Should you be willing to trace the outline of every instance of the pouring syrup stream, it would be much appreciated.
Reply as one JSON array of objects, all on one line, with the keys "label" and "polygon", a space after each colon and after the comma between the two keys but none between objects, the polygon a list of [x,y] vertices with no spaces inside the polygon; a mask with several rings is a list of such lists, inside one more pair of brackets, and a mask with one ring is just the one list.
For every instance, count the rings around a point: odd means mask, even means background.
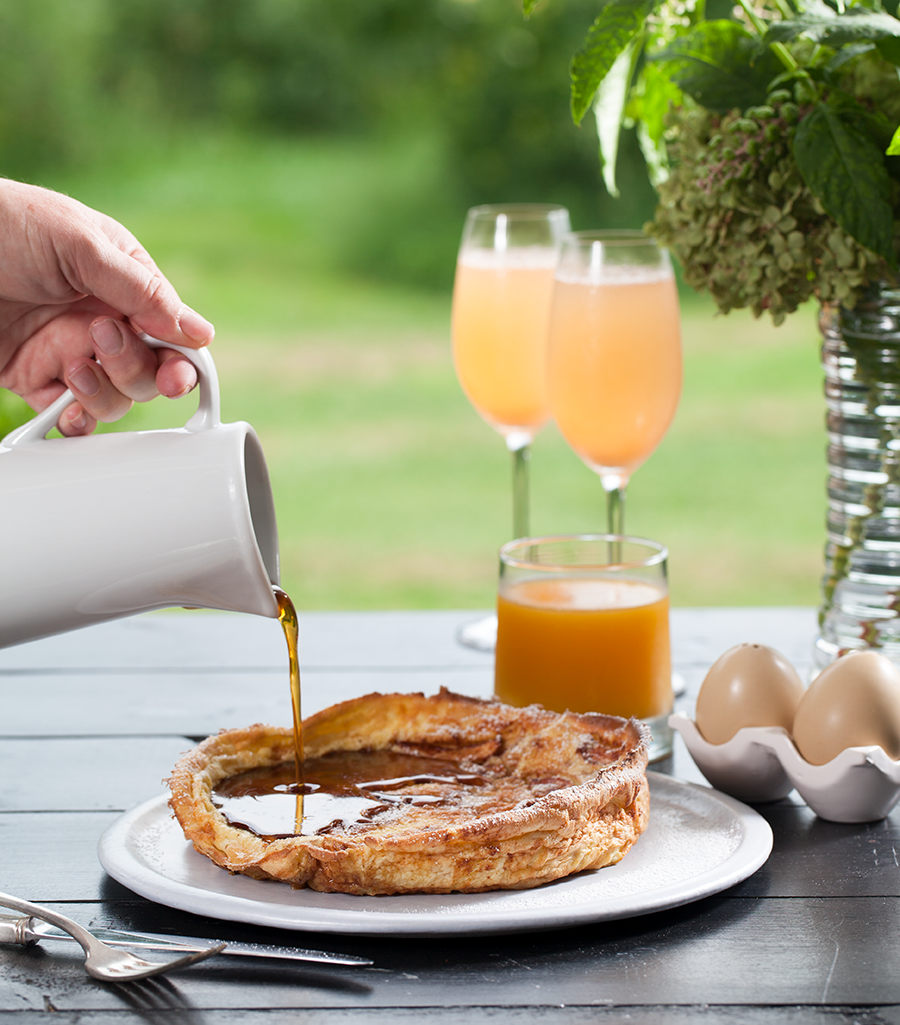
[{"label": "pouring syrup stream", "polygon": [[270,839],[306,834],[320,835],[370,824],[373,818],[394,808],[455,805],[461,795],[488,782],[482,776],[463,770],[455,762],[420,754],[389,751],[334,751],[305,763],[298,648],[299,628],[297,613],[289,596],[277,584],[272,587],[288,649],[293,722],[294,759],[278,765],[250,770],[224,780],[215,789],[214,804],[231,824]]},{"label": "pouring syrup stream", "polygon": [[278,617],[283,629],[288,649],[293,722],[295,775],[296,789],[295,832],[299,836],[302,832],[303,817],[304,767],[304,754],[301,703],[301,689],[298,650],[299,630],[296,610],[289,596],[278,585],[272,585],[279,611]]}]

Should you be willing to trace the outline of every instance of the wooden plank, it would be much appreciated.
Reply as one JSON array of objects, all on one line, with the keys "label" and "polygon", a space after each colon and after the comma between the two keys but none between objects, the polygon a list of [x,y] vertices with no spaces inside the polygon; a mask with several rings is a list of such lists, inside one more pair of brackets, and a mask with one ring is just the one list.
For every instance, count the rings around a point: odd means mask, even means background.
[{"label": "wooden plank", "polygon": [[[635,1025],[686,1025],[700,1019],[706,1025],[845,1025],[895,1025],[900,1019],[900,1008],[834,1007],[813,1009],[797,1006],[777,1007],[715,1006],[705,1005],[701,1008],[672,1006],[636,1007],[630,1004],[623,1007],[577,1006],[562,1004],[554,1007],[430,1007],[424,1010],[428,1022],[438,1025],[603,1025],[609,1023]],[[116,1022],[177,1020],[181,1022],[210,1022],[211,1017],[181,1001],[178,991],[165,983],[157,983],[149,994],[147,986],[120,992],[124,1005],[114,1013]],[[302,1025],[422,1025],[424,1009],[414,1008],[304,1008]],[[293,1009],[229,1009],[215,1008],[215,1025],[297,1025],[297,1012]],[[60,1011],[50,1003],[45,1009],[54,1012],[54,1025],[110,1025],[110,1011]],[[0,1012],[0,1021],[18,1023],[34,1021],[35,1011]]]},{"label": "wooden plank", "polygon": [[[104,885],[108,878],[98,862],[97,845],[102,832],[118,818],[118,812],[52,812],[48,813],[6,812],[0,815],[0,878],[4,892],[40,903],[55,901],[98,901],[105,892]],[[115,884],[121,895],[128,892]]]},{"label": "wooden plank", "polygon": [[[641,918],[554,933],[445,940],[340,939],[338,949],[375,956],[373,968],[299,968],[294,964],[241,962],[223,957],[188,969],[170,978],[167,1000],[178,994],[183,1006],[200,1008],[547,1007],[564,1004],[585,1007],[810,1005],[825,1007],[900,1003],[900,974],[884,967],[894,964],[900,935],[900,904],[896,898],[817,900],[706,900],[691,906]],[[99,987],[83,975],[79,957],[7,948],[0,952],[0,1008],[43,1008],[45,996],[60,1011],[122,1007],[121,998],[111,987]],[[132,914],[130,924],[142,924],[147,920]],[[284,933],[275,933],[276,941],[292,942]],[[272,930],[253,932],[272,938]]]},{"label": "wooden plank", "polygon": [[730,647],[745,642],[762,643],[777,649],[802,672],[810,666],[816,626],[816,613],[814,609],[799,607],[769,608],[711,608],[673,609],[671,613],[673,660],[680,665],[707,667]]},{"label": "wooden plank", "polygon": [[39,738],[0,739],[0,810],[7,812],[45,812],[122,811],[157,795],[165,789],[164,782],[180,755],[194,745],[186,737],[121,737]]},{"label": "wooden plank", "polygon": [[[287,672],[218,670],[211,672],[182,671],[137,673],[86,671],[80,674],[33,674],[0,678],[0,699],[3,703],[0,736],[132,735],[175,734],[202,737],[226,728],[241,727],[257,722],[291,724],[290,692]],[[492,692],[492,670],[465,667],[454,670],[303,671],[303,715],[308,715],[331,704],[373,691],[437,693],[442,686],[466,695],[487,696]]]},{"label": "wooden plank", "polygon": [[[281,670],[286,666],[286,648],[281,626],[275,619],[202,610],[159,612],[118,620],[0,650],[0,673],[25,670],[127,668],[164,669],[248,667]],[[299,611],[301,662],[309,668],[422,667],[490,666],[493,656],[458,645],[454,637],[457,628],[480,614],[470,611],[336,612],[320,613]]]},{"label": "wooden plank", "polygon": [[740,886],[737,892],[743,895],[790,897],[900,896],[900,808],[894,810],[888,818],[877,822],[854,824],[833,823],[820,819],[794,795],[793,799],[757,807],[773,828],[774,840],[773,852],[763,869]]},{"label": "wooden plank", "polygon": [[[65,812],[69,843],[83,827],[96,830],[83,844],[92,863],[98,834],[92,820],[73,813],[92,811],[121,811],[157,795],[176,760],[192,743],[185,737],[172,736],[124,738],[110,737],[0,739],[0,808],[13,815],[0,816],[0,827],[10,839],[4,842],[0,863],[14,859],[33,842],[52,851],[59,815],[22,817],[25,812]],[[818,818],[795,796],[758,809],[774,828],[774,850],[765,868],[743,884],[741,893],[748,896],[900,896],[900,807],[882,822],[855,824],[830,823]],[[22,827],[24,848],[19,846],[10,832],[16,824]],[[96,892],[70,894],[81,899],[95,899]],[[23,872],[35,863],[30,854],[24,859]],[[38,872],[53,872],[52,864],[37,865]]]},{"label": "wooden plank", "polygon": [[[626,1022],[630,1025],[686,1025],[700,1020],[706,1025],[847,1025],[896,1025],[900,1018],[900,1008],[836,1007],[810,1009],[798,1006],[772,1007],[703,1006],[699,1008],[674,1006],[636,1007],[585,1007],[562,1004],[553,1007],[502,1008],[494,1006],[472,1007],[430,1007],[424,1010],[427,1021],[436,1025],[601,1025]],[[211,1021],[212,1017],[179,1001],[180,994],[166,983],[156,983],[152,994],[146,986],[121,992],[123,1004],[115,1013],[115,1022],[137,1022],[173,1020],[190,1023]],[[302,1025],[422,1025],[424,1011],[418,1008],[304,1008]],[[215,1008],[215,1025],[297,1025],[297,1012],[293,1009],[230,1009]],[[110,1025],[111,1011],[60,1011],[50,1004],[44,1009],[55,1012],[53,1022],[57,1025]],[[35,1020],[34,1011],[0,1012],[0,1021],[23,1024]]]},{"label": "wooden plank", "polygon": [[[191,612],[158,612],[116,621],[0,650],[0,674],[27,670],[78,669],[264,668],[279,670],[285,665],[285,648],[279,624],[266,618],[198,610]],[[490,666],[492,656],[458,645],[454,636],[459,625],[481,616],[481,611],[299,612],[302,663],[309,668],[434,667]],[[815,625],[815,611],[807,608],[675,609],[671,613],[674,662],[686,668],[704,672],[716,657],[735,644],[750,640],[770,644],[804,669],[809,665]]]}]

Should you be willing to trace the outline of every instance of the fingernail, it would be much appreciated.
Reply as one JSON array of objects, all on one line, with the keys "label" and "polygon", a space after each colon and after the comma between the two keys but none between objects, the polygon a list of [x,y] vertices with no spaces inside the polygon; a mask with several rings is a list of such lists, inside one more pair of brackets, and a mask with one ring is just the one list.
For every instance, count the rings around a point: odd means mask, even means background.
[{"label": "fingernail", "polygon": [[186,386],[177,392],[173,393],[168,392],[164,393],[166,397],[172,400],[179,399],[186,396],[193,390],[193,386]]},{"label": "fingernail", "polygon": [[82,364],[67,375],[68,382],[72,387],[86,396],[91,397],[97,394],[100,389],[100,384],[95,374],[88,364]]},{"label": "fingernail", "polygon": [[184,335],[194,341],[206,344],[212,341],[215,332],[213,325],[189,307],[184,306],[179,317],[179,328]]},{"label": "fingernail", "polygon": [[119,323],[110,318],[94,322],[89,329],[96,350],[102,355],[112,357],[121,353],[124,348],[125,340]]},{"label": "fingernail", "polygon": [[87,424],[87,418],[84,410],[79,409],[78,413],[68,419],[69,429],[76,430],[82,430]]}]

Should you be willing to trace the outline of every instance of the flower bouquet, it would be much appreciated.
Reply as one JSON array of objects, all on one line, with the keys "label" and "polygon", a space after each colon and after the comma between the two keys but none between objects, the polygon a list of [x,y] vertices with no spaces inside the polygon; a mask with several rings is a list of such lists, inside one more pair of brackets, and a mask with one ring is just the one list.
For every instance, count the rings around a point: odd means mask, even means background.
[{"label": "flower bouquet", "polygon": [[[686,284],[709,292],[722,312],[745,307],[778,323],[810,298],[821,302],[829,445],[828,527],[816,661],[821,666],[850,647],[877,647],[900,662],[900,288],[897,283],[897,221],[900,199],[900,21],[877,0],[862,0],[847,7],[842,0],[741,0],[714,18],[711,0],[600,0],[599,12],[571,66],[573,118],[579,123],[594,108],[606,189],[616,195],[615,164],[621,127],[634,125],[660,203],[648,230],[678,257]],[[537,0],[525,0],[526,16]]]}]

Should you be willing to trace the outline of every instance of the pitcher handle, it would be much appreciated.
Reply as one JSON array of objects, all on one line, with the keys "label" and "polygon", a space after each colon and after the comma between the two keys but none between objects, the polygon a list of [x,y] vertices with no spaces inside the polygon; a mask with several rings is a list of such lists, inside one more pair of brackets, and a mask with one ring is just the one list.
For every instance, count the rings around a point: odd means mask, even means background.
[{"label": "pitcher handle", "polygon": [[[200,394],[198,409],[185,425],[185,430],[197,432],[214,428],[220,424],[220,395],[217,373],[213,359],[207,348],[194,349],[168,343],[141,333],[140,338],[150,348],[165,348],[174,350],[189,359],[197,369]],[[68,388],[59,398],[29,421],[12,431],[0,441],[0,445],[6,449],[42,439],[55,427],[62,411],[76,399]]]}]

